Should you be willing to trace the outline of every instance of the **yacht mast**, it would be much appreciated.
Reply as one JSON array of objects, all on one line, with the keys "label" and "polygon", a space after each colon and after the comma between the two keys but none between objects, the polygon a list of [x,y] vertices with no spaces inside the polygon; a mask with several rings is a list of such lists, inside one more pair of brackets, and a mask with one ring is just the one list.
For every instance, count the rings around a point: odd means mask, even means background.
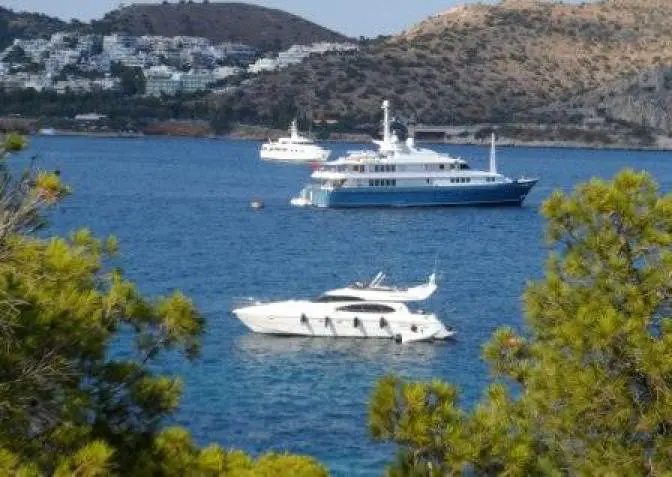
[{"label": "yacht mast", "polygon": [[491,138],[490,159],[489,172],[495,174],[497,173],[496,166],[496,162],[495,141],[495,134],[493,131]]},{"label": "yacht mast", "polygon": [[382,106],[383,111],[384,109],[383,139],[383,143],[387,145],[390,143],[391,139],[390,125],[389,116],[389,108],[390,104],[388,100],[384,100]]}]

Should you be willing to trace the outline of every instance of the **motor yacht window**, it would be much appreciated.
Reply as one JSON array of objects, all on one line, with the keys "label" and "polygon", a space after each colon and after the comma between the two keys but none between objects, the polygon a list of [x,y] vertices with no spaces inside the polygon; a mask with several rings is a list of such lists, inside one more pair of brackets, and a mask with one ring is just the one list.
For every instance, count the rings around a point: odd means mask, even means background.
[{"label": "motor yacht window", "polygon": [[469,165],[465,163],[461,163],[459,166],[460,169],[463,170],[469,170],[470,168],[470,166]]},{"label": "motor yacht window", "polygon": [[332,295],[324,295],[312,300],[315,303],[322,303],[343,302],[364,301],[362,298],[350,296]]},{"label": "motor yacht window", "polygon": [[337,311],[351,312],[374,313],[391,313],[396,311],[394,308],[386,305],[378,304],[364,303],[362,304],[356,304],[339,307]]},{"label": "motor yacht window", "polygon": [[445,165],[444,164],[440,164],[439,167],[440,170],[444,170],[445,169]]}]

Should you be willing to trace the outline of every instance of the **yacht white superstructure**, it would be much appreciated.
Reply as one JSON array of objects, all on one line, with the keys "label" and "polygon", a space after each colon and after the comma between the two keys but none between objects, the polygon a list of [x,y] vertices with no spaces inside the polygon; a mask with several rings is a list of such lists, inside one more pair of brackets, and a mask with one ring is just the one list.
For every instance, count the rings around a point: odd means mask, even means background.
[{"label": "yacht white superstructure", "polygon": [[293,120],[290,129],[290,137],[282,137],[275,141],[270,141],[262,145],[260,155],[261,159],[294,162],[323,162],[329,159],[330,151],[323,148],[316,144],[310,139],[299,134],[296,120]]},{"label": "yacht white superstructure", "polygon": [[437,290],[436,278],[436,274],[432,273],[427,282],[413,287],[403,288],[383,285],[386,275],[380,271],[368,285],[361,282],[355,282],[346,287],[327,291],[323,295],[335,297],[339,296],[352,297],[364,300],[379,301],[408,302],[427,300]]}]

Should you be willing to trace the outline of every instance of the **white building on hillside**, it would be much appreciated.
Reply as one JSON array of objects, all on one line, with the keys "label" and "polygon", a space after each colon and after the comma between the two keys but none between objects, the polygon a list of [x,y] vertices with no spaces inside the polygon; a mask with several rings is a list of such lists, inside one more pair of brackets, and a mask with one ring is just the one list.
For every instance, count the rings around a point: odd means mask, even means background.
[{"label": "white building on hillside", "polygon": [[272,71],[277,70],[279,66],[277,60],[270,58],[260,58],[254,63],[248,67],[248,72],[253,74],[257,74],[263,71]]},{"label": "white building on hillside", "polygon": [[222,80],[226,78],[243,72],[244,70],[238,67],[225,66],[223,67],[219,67],[214,69],[212,73],[215,80]]}]

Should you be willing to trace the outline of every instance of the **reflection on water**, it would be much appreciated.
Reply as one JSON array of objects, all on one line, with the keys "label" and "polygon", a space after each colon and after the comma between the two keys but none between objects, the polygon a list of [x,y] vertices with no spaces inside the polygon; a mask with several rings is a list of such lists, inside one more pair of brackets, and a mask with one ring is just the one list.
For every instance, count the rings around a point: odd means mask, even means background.
[{"label": "reflection on water", "polygon": [[407,361],[427,360],[435,358],[439,352],[447,352],[444,348],[454,344],[454,340],[431,342],[423,342],[403,344],[397,344],[393,340],[381,339],[336,338],[320,337],[296,337],[278,336],[251,333],[241,336],[237,341],[237,348],[243,352],[249,354],[248,358],[262,358],[283,355],[290,357],[302,355],[306,358],[330,355],[346,355],[355,358],[377,361],[400,362]]}]

